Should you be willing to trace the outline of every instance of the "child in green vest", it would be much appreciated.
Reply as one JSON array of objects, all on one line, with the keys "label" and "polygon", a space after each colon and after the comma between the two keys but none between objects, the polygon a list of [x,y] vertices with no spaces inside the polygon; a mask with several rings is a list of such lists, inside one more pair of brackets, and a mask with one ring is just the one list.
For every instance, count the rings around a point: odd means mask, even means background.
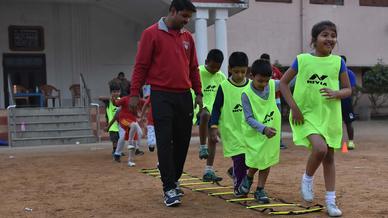
[{"label": "child in green vest", "polygon": [[246,174],[247,168],[245,165],[245,154],[244,156],[245,146],[243,140],[244,136],[240,128],[243,118],[243,112],[241,102],[241,95],[244,89],[249,85],[249,81],[246,77],[246,73],[248,68],[248,58],[246,54],[242,52],[233,52],[230,56],[228,70],[231,75],[228,79],[223,81],[218,88],[212,111],[210,122],[210,139],[215,145],[218,141],[218,129],[223,145],[223,152],[225,157],[231,157],[233,161],[233,165],[234,193],[236,197],[240,197],[245,196],[238,192],[238,187]]},{"label": "child in green vest", "polygon": [[[314,197],[313,188],[313,176],[318,168],[322,163],[326,190],[326,206],[329,216],[342,216],[341,210],[337,207],[335,199],[335,174],[334,149],[341,149],[342,129],[341,106],[340,99],[350,96],[351,92],[349,80],[346,70],[346,65],[340,56],[331,54],[337,42],[337,32],[336,25],[329,21],[323,21],[314,25],[311,32],[312,38],[311,43],[316,50],[312,53],[307,53],[298,55],[291,67],[286,72],[281,81],[280,87],[282,94],[289,105],[291,109],[290,118],[290,123],[293,133],[293,140],[296,145],[304,146],[311,149],[311,153],[308,159],[306,169],[301,182],[301,193],[302,197],[305,201],[312,202]],[[296,76],[296,81],[293,95],[287,85]]]},{"label": "child in green vest", "polygon": [[242,103],[245,119],[242,123],[242,128],[246,146],[245,153],[245,164],[249,168],[248,173],[241,183],[238,189],[240,193],[245,194],[249,193],[255,173],[259,170],[258,183],[254,196],[258,202],[264,204],[269,203],[269,199],[264,189],[265,184],[270,171],[270,167],[278,163],[280,147],[278,146],[280,142],[280,138],[281,116],[276,103],[276,93],[279,89],[279,80],[275,80],[271,79],[272,73],[272,67],[268,60],[261,59],[255,61],[251,68],[252,83],[246,88],[242,94]]},{"label": "child in green vest", "polygon": [[[107,126],[106,131],[110,132],[109,133],[109,137],[112,143],[113,150],[112,152],[112,156],[113,156],[117,146],[117,144],[119,137],[119,128],[115,116],[117,109],[117,107],[113,105],[112,101],[109,98],[109,102],[106,103],[106,114]],[[109,87],[111,95],[111,98],[119,98],[120,94],[120,87],[118,83],[113,80],[109,82]]]},{"label": "child in green vest", "polygon": [[214,171],[213,166],[215,156],[216,148],[216,144],[209,140],[206,145],[206,141],[208,136],[209,122],[210,117],[217,90],[221,82],[226,81],[226,76],[220,70],[224,57],[221,51],[217,49],[213,49],[209,51],[204,65],[199,66],[199,69],[202,87],[203,99],[203,107],[199,113],[199,132],[200,138],[199,159],[207,159],[207,163],[205,169],[203,177],[203,181],[207,182],[212,181],[217,182],[222,180],[222,178],[217,176]]}]

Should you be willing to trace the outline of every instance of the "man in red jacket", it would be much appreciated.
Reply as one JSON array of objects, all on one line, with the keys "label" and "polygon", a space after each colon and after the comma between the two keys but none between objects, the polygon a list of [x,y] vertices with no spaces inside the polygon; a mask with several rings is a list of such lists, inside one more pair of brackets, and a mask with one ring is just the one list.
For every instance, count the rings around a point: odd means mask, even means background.
[{"label": "man in red jacket", "polygon": [[179,187],[178,181],[182,174],[185,161],[191,136],[193,111],[193,103],[190,88],[194,89],[196,96],[195,103],[202,107],[202,96],[200,79],[194,41],[191,34],[183,28],[189,21],[196,9],[190,0],[173,0],[170,6],[168,15],[143,31],[139,45],[132,77],[130,106],[135,108],[139,100],[139,89],[146,83],[151,85],[151,102],[153,109],[153,114],[160,174],[163,185],[164,197],[164,203],[168,206],[180,205],[181,201],[182,191]]}]

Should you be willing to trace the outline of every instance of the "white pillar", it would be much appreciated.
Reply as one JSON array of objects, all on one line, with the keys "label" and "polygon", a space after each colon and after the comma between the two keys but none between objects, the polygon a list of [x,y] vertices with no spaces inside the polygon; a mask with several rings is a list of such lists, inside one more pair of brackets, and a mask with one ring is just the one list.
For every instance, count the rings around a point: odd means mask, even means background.
[{"label": "white pillar", "polygon": [[197,9],[197,11],[195,17],[195,33],[196,47],[198,62],[201,65],[203,65],[205,61],[207,54],[208,50],[208,46],[207,25],[207,21],[209,18],[209,14],[208,9]]},{"label": "white pillar", "polygon": [[229,55],[228,56],[227,41],[227,30],[226,21],[228,18],[228,10],[226,9],[216,9],[215,14],[215,28],[216,44],[216,48],[221,50],[223,53],[224,57],[224,61],[221,68],[222,72],[226,75],[228,75],[227,67],[228,63],[228,59]]}]

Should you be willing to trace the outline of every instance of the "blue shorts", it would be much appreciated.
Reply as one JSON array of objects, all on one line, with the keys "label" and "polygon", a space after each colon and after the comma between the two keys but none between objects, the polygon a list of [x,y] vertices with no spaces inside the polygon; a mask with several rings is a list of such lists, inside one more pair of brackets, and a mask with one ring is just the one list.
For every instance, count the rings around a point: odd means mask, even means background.
[{"label": "blue shorts", "polygon": [[355,120],[355,116],[353,110],[352,102],[352,98],[348,98],[341,100],[342,118],[342,120],[346,123],[350,123],[354,121]]}]

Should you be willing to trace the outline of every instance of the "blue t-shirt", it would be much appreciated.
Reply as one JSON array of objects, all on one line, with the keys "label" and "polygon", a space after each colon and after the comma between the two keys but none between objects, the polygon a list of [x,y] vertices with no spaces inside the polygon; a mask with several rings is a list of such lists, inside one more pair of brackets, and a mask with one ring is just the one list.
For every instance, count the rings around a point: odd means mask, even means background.
[{"label": "blue t-shirt", "polygon": [[356,77],[353,71],[348,68],[347,67],[347,71],[351,87],[355,87],[356,85]]}]

